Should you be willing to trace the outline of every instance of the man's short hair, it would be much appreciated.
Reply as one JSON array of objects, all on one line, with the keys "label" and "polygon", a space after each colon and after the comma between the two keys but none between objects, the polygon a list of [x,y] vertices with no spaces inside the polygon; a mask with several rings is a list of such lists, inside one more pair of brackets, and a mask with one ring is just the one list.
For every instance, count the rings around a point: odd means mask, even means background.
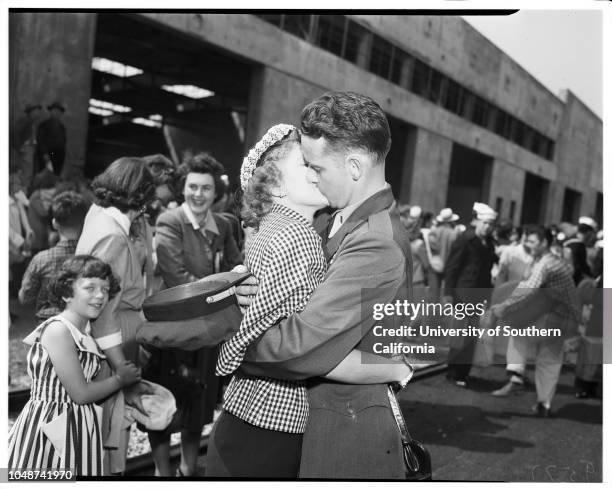
[{"label": "man's short hair", "polygon": [[508,240],[510,237],[514,228],[512,222],[506,220],[497,224],[496,231],[498,241],[499,240]]},{"label": "man's short hair", "polygon": [[303,135],[316,139],[323,137],[335,149],[347,150],[352,148],[365,150],[374,156],[378,162],[383,162],[391,146],[391,135],[388,121],[380,106],[371,97],[352,92],[329,92],[310,102],[301,112],[301,131]]},{"label": "man's short hair", "polygon": [[545,240],[549,246],[551,245],[553,240],[553,236],[551,230],[543,225],[537,224],[532,224],[525,227],[525,235],[528,236],[533,234],[537,236],[540,242],[541,241]]},{"label": "man's short hair", "polygon": [[53,199],[51,209],[51,215],[60,226],[73,229],[82,229],[85,217],[88,211],[88,206],[84,199],[77,193],[73,191],[65,191],[56,195]]}]

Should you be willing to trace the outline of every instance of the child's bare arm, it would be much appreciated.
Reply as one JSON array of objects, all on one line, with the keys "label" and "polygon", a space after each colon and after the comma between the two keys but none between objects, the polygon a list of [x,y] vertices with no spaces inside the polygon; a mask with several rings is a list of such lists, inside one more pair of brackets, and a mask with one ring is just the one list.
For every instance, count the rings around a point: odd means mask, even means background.
[{"label": "child's bare arm", "polygon": [[140,371],[132,364],[126,365],[117,369],[117,374],[104,380],[87,382],[83,373],[71,333],[61,322],[53,322],[47,326],[41,337],[41,344],[47,351],[58,377],[72,400],[78,404],[85,404],[103,399],[124,386],[129,385],[140,380]]}]

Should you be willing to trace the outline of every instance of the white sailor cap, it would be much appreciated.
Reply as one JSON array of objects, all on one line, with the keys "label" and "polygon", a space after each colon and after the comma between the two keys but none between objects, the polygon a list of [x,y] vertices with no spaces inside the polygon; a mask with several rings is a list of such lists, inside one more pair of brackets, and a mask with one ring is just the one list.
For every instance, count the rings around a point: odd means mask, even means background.
[{"label": "white sailor cap", "polygon": [[580,216],[578,223],[586,225],[590,227],[594,230],[598,230],[598,223],[592,218],[588,216],[582,216],[581,218]]},{"label": "white sailor cap", "polygon": [[415,218],[415,219],[420,217],[422,213],[422,209],[420,206],[416,205],[412,206],[410,208],[409,214],[411,218]]},{"label": "white sailor cap", "polygon": [[495,220],[497,217],[497,213],[489,206],[483,203],[475,202],[473,206],[473,210],[476,215],[476,218],[480,220]]}]

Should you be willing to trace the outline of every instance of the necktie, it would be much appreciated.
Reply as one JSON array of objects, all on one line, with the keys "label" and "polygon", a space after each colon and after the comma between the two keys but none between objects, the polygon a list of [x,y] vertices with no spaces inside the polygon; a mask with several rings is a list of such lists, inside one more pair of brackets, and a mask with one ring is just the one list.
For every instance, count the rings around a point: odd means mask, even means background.
[{"label": "necktie", "polygon": [[326,237],[330,238],[336,233],[343,223],[343,217],[342,215],[338,215],[340,211],[336,211],[332,216],[330,220],[330,223],[328,231],[328,236]]}]

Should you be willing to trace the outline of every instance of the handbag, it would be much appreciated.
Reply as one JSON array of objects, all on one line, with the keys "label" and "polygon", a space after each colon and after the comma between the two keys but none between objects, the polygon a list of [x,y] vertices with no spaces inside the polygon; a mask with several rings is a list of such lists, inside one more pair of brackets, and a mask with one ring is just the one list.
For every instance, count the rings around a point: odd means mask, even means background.
[{"label": "handbag", "polygon": [[406,480],[415,481],[432,481],[431,466],[431,457],[427,449],[419,442],[411,437],[407,429],[399,404],[391,387],[389,385],[388,390],[388,396],[391,408],[401,436],[406,474]]}]

